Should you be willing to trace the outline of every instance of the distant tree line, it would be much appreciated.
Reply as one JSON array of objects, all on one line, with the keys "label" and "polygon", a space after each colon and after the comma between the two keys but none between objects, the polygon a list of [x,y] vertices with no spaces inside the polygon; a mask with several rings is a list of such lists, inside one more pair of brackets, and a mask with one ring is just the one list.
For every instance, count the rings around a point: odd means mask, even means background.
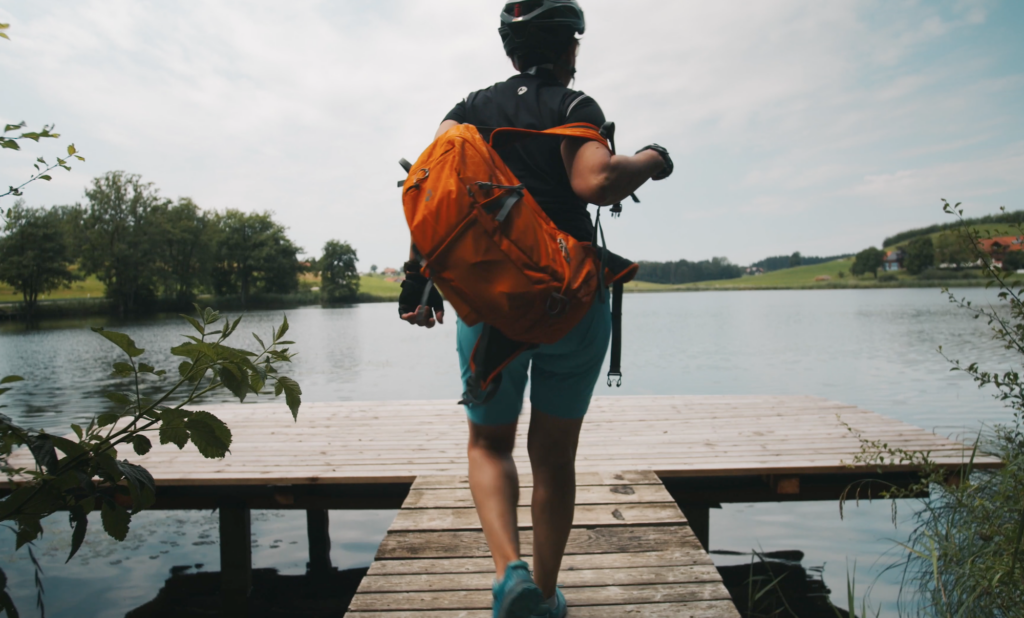
[{"label": "distant tree line", "polygon": [[766,258],[751,264],[751,268],[760,268],[767,272],[775,271],[798,266],[806,266],[820,264],[850,257],[853,254],[846,254],[827,257],[809,256],[803,256],[799,251],[787,256],[775,256]]},{"label": "distant tree line", "polygon": [[[883,242],[882,247],[891,247],[920,236],[930,235],[940,232],[958,229],[961,224],[957,222],[937,224],[926,227],[908,230],[887,238]],[[965,219],[963,224],[968,226],[992,224],[1024,224],[1024,210],[1015,211]]]},{"label": "distant tree line", "polygon": [[[94,179],[85,192],[86,204],[31,209],[20,202],[9,210],[0,241],[0,278],[21,293],[29,316],[42,295],[93,274],[103,283],[115,312],[120,316],[143,313],[168,305],[187,307],[200,293],[237,297],[244,308],[258,294],[292,294],[299,290],[299,275],[309,268],[297,259],[302,250],[288,238],[285,227],[273,220],[271,212],[249,213],[231,209],[221,212],[202,211],[189,197],[172,200],[162,197],[152,183],[143,182],[140,176],[118,171]],[[350,245],[327,245],[332,248],[332,301],[358,293],[358,272],[353,280],[356,256]]]},{"label": "distant tree line", "polygon": [[639,269],[636,280],[664,284],[678,284],[740,278],[743,274],[744,268],[731,263],[726,257],[716,257],[712,259],[696,262],[681,260],[674,262],[639,262]]}]

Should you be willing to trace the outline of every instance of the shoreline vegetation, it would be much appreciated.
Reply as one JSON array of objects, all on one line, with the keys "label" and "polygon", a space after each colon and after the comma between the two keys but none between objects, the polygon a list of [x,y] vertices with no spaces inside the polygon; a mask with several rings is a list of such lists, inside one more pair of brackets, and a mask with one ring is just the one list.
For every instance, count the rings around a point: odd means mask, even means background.
[{"label": "shoreline vegetation", "polygon": [[[903,271],[896,273],[880,273],[877,279],[870,275],[854,276],[849,274],[852,257],[819,264],[794,267],[758,275],[746,275],[740,278],[673,285],[634,281],[625,286],[625,291],[632,293],[695,292],[708,291],[869,289],[906,288],[982,287],[987,280],[972,270],[929,271],[921,275],[912,276]],[[104,296],[104,286],[92,276],[40,299],[34,319],[55,319],[112,315],[113,311],[112,301]],[[291,294],[260,294],[252,296],[243,304],[238,296],[200,295],[196,301],[219,310],[263,310],[322,305],[318,278],[308,273],[302,276],[299,291]],[[359,292],[355,300],[339,305],[396,302],[401,290],[400,283],[386,280],[381,274],[361,276]],[[8,287],[0,286],[0,320],[21,319],[22,315],[20,296]],[[180,306],[169,300],[157,308],[156,314],[188,312],[192,305]],[[1024,281],[1024,277],[1015,276],[1015,280]]]},{"label": "shoreline vegetation", "polygon": [[[66,288],[41,298],[33,313],[33,320],[73,318],[114,315],[113,301],[105,296],[104,286],[94,277],[89,277]],[[320,281],[317,276],[307,273],[301,276],[299,291],[289,294],[253,294],[243,303],[239,295],[199,295],[194,301],[221,311],[285,309],[323,304],[323,298],[318,288]],[[360,282],[360,290],[352,301],[337,304],[341,306],[355,304],[397,302],[401,289],[399,283],[388,281],[381,275],[363,275]],[[22,319],[24,315],[20,294],[15,293],[10,287],[0,284],[0,321]],[[177,303],[170,299],[162,299],[149,315],[190,312],[193,308],[190,303]]]}]

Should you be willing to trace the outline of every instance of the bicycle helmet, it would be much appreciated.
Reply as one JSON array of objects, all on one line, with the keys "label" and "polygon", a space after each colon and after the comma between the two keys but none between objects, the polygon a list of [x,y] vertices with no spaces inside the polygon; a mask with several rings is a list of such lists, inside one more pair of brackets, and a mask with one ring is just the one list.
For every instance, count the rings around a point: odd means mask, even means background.
[{"label": "bicycle helmet", "polygon": [[526,0],[507,2],[501,14],[501,23],[499,30],[506,53],[510,58],[528,60],[533,64],[544,62],[554,62],[566,49],[576,34],[585,34],[585,20],[584,13],[577,0]]}]

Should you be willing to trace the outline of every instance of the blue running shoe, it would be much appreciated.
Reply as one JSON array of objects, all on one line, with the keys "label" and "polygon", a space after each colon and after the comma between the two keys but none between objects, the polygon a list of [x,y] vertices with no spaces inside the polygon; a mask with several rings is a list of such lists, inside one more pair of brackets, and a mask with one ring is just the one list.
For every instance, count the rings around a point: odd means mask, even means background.
[{"label": "blue running shoe", "polygon": [[552,608],[548,602],[543,602],[538,610],[536,610],[531,618],[565,618],[567,615],[567,605],[563,594],[560,589],[556,589],[555,602],[555,606]]},{"label": "blue running shoe", "polygon": [[539,608],[544,605],[543,596],[539,588],[533,581],[526,563],[522,561],[510,562],[502,581],[493,583],[493,618],[531,618]]}]

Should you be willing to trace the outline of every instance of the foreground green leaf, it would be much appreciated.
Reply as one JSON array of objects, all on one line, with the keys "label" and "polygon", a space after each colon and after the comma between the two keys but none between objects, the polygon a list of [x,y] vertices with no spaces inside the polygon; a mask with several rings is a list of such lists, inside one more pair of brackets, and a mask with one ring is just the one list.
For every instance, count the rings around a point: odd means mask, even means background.
[{"label": "foreground green leaf", "polygon": [[152,444],[148,437],[141,435],[137,435],[132,438],[132,444],[135,451],[139,456],[144,456],[151,450]]},{"label": "foreground green leaf", "polygon": [[144,353],[144,350],[137,347],[132,339],[128,335],[113,331],[108,331],[100,327],[93,327],[92,330],[110,341],[119,347],[120,349],[133,358],[140,356]]},{"label": "foreground green leaf", "polygon": [[69,517],[71,525],[73,529],[72,535],[71,548],[65,563],[70,561],[76,554],[84,541],[86,535],[88,524],[88,516],[84,509],[80,506],[76,506],[69,510]]},{"label": "foreground green leaf", "polygon": [[232,439],[231,431],[222,421],[212,414],[202,411],[197,411],[184,423],[190,433],[192,442],[204,457],[212,459],[224,458],[230,447]]},{"label": "foreground green leaf", "polygon": [[297,419],[301,402],[301,398],[302,390],[298,383],[293,379],[286,376],[281,376],[277,378],[278,395],[282,390],[286,398],[286,403],[293,415],[293,419]]},{"label": "foreground green leaf", "polygon": [[101,516],[103,527],[109,536],[118,541],[124,541],[129,531],[130,521],[131,517],[126,509],[109,500],[104,500],[102,505]]},{"label": "foreground green leaf", "polygon": [[132,502],[132,512],[136,513],[152,505],[155,500],[155,482],[151,474],[141,466],[132,464],[127,461],[118,461],[117,466],[127,482]]}]

